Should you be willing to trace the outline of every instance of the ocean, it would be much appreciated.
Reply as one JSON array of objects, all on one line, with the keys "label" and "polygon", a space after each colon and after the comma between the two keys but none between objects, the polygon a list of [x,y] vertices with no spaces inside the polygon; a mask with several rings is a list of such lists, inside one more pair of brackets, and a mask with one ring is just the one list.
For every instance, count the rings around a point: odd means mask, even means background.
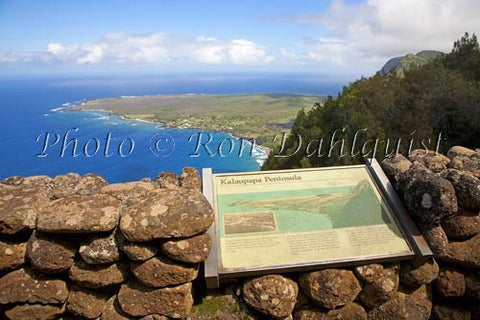
[{"label": "ocean", "polygon": [[[144,178],[155,178],[159,171],[172,171],[179,174],[184,166],[191,166],[200,169],[210,166],[215,173],[254,171],[259,170],[266,152],[260,147],[251,148],[247,143],[228,134],[190,129],[165,129],[156,124],[124,119],[104,112],[78,112],[68,111],[69,104],[85,100],[109,97],[191,93],[222,94],[261,93],[320,94],[336,94],[341,88],[342,84],[327,81],[320,76],[300,74],[211,74],[178,75],[151,76],[65,77],[56,76],[44,77],[40,76],[0,78],[0,153],[0,179],[15,175],[46,175],[53,176],[70,172],[85,173],[98,173],[112,183],[138,180]],[[211,138],[207,150],[203,145]]]}]

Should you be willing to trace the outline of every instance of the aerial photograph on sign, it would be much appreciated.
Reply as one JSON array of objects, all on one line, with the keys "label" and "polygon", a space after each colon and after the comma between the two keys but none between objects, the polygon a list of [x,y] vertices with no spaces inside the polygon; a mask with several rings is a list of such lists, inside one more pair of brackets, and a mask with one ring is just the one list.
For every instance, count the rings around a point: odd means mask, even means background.
[{"label": "aerial photograph on sign", "polygon": [[[304,189],[291,191],[262,192],[258,193],[235,195],[222,195],[222,204],[226,211],[244,209],[253,210],[253,212],[225,215],[224,223],[226,234],[230,234],[226,229],[231,228],[232,224],[239,224],[240,218],[245,225],[249,223],[263,226],[263,228],[252,228],[256,231],[248,231],[244,232],[277,231],[276,228],[268,228],[268,222],[273,220],[274,213],[284,231],[290,231],[292,227],[292,218],[296,221],[295,227],[305,231],[309,230],[330,229],[342,227],[365,226],[390,222],[382,205],[377,198],[373,189],[366,180],[361,180],[357,183],[350,186]],[[255,212],[255,210],[274,210],[268,217],[272,219],[265,219],[265,212]],[[238,198],[249,199],[243,201]]]},{"label": "aerial photograph on sign", "polygon": [[275,220],[275,216],[274,212],[270,211],[261,211],[257,212],[250,212],[238,213],[226,214],[224,217],[225,234],[251,233],[258,232],[262,232],[277,231]]}]

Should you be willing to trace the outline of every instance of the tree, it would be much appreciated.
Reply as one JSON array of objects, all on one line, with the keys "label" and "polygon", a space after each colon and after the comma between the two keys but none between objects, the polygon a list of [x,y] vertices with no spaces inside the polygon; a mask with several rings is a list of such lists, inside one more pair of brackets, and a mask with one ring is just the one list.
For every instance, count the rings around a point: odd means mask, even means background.
[{"label": "tree", "polygon": [[[360,147],[364,142],[379,139],[379,148],[376,157],[380,160],[395,149],[398,141],[402,141],[398,151],[406,155],[410,148],[410,140],[414,139],[413,148],[424,148],[420,140],[435,142],[426,142],[432,150],[436,147],[436,140],[440,133],[446,139],[442,143],[440,151],[444,151],[454,145],[462,145],[472,148],[480,148],[480,50],[477,37],[466,33],[460,40],[456,41],[451,53],[442,56],[424,65],[405,71],[404,77],[398,77],[394,74],[376,75],[369,78],[363,78],[344,87],[341,93],[335,98],[329,97],[323,105],[316,104],[307,114],[303,109],[299,112],[283,150],[289,157],[277,158],[278,147],[265,163],[263,169],[277,169],[339,165],[362,163],[371,147],[362,152]],[[353,136],[360,130],[361,134],[360,141],[354,150]],[[316,146],[323,137],[323,149],[312,153]],[[335,141],[341,141],[333,147],[330,141],[335,133]],[[313,148],[307,147],[310,141],[314,141]]]},{"label": "tree", "polygon": [[469,33],[465,33],[465,35],[454,43],[454,47],[451,52],[446,56],[444,61],[446,66],[450,69],[457,70],[461,72],[466,78],[478,81],[480,80],[480,49],[477,37],[475,34],[469,35]]}]

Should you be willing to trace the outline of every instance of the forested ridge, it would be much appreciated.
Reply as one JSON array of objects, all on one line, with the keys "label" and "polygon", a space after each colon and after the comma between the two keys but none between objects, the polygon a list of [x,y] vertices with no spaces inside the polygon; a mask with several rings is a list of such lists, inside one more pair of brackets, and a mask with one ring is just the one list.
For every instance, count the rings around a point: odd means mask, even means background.
[{"label": "forested ridge", "polygon": [[461,145],[473,148],[480,148],[480,48],[476,35],[466,34],[455,43],[450,53],[442,55],[421,66],[412,67],[399,76],[393,72],[385,74],[378,73],[370,78],[362,78],[343,88],[336,98],[330,96],[324,104],[317,104],[308,112],[301,110],[298,114],[288,137],[274,149],[263,166],[263,170],[353,164],[362,163],[375,152],[375,157],[380,160],[390,153],[397,152],[407,155],[411,149],[435,149],[439,152],[445,152],[450,146]]}]

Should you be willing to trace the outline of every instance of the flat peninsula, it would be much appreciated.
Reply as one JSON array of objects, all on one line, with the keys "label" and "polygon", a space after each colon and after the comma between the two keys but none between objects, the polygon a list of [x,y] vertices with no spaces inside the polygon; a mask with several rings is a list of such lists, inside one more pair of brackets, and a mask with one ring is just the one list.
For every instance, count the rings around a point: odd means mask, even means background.
[{"label": "flat peninsula", "polygon": [[304,107],[307,112],[316,102],[321,103],[325,100],[325,96],[317,95],[268,94],[182,94],[180,95],[161,95],[105,98],[84,101],[73,106],[70,110],[98,110],[107,111],[125,118],[160,123],[163,127],[183,129],[187,128],[228,132],[236,136],[248,138],[255,138],[258,142],[267,146],[272,146],[273,137],[289,131],[298,112]]}]

